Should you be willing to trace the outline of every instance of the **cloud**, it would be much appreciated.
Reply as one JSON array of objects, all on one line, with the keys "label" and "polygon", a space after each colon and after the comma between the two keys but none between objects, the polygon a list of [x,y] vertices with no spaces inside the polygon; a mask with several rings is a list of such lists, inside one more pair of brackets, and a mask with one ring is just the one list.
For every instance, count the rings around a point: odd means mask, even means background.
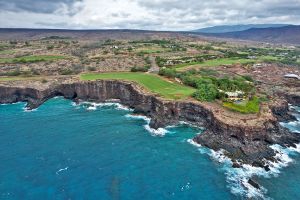
[{"label": "cloud", "polygon": [[68,14],[72,15],[79,11],[81,7],[82,0],[0,0],[0,10],[5,11],[11,11],[17,13],[24,12],[43,13],[47,14],[52,13],[54,13],[58,11],[64,11],[64,14]]},{"label": "cloud", "polygon": [[192,30],[207,26],[233,24],[264,23],[287,23],[298,24],[300,21],[300,1],[298,0],[229,0],[212,0],[210,1],[196,0],[109,0],[29,0],[0,0],[0,27],[19,27],[66,28],[91,28],[93,29],[110,28],[151,29],[156,30]]}]

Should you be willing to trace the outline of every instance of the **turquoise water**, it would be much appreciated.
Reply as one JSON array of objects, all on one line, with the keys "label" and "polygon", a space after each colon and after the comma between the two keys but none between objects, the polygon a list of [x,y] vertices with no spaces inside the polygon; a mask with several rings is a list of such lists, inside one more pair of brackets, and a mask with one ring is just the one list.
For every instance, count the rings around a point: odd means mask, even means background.
[{"label": "turquoise water", "polygon": [[[151,132],[145,119],[132,116],[131,111],[125,110],[121,106],[111,105],[82,104],[76,106],[70,101],[58,98],[48,101],[35,111],[28,112],[24,111],[24,103],[0,106],[0,199],[156,199],[223,199],[242,199],[250,195],[257,195],[253,189],[242,187],[239,180],[248,175],[233,170],[229,167],[231,163],[219,152],[213,152],[207,149],[190,144],[189,139],[202,132],[202,130],[184,125],[162,129],[157,132]],[[259,177],[259,183],[266,189],[259,192],[266,198],[270,197],[276,199],[300,199],[300,156],[293,151],[289,158],[293,158],[292,162],[275,177],[273,175],[268,178]],[[221,163],[216,161],[222,159]]]}]

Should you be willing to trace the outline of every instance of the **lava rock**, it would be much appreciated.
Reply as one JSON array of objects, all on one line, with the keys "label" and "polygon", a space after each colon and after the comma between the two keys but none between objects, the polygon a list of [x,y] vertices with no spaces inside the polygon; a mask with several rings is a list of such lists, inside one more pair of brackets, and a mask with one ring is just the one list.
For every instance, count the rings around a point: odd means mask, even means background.
[{"label": "lava rock", "polygon": [[270,171],[270,169],[269,165],[265,165],[264,167],[265,171],[268,171],[266,172]]},{"label": "lava rock", "polygon": [[233,169],[234,168],[241,168],[241,165],[239,163],[235,162],[232,164]]},{"label": "lava rock", "polygon": [[254,180],[250,178],[248,181],[248,183],[254,187],[254,188],[259,189],[260,189],[260,185],[254,181]]}]

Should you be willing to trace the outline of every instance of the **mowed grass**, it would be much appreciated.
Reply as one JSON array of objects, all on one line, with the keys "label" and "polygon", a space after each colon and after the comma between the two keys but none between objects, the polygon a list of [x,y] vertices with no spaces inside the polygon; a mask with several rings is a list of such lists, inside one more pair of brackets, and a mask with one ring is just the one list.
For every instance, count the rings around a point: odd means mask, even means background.
[{"label": "mowed grass", "polygon": [[252,113],[254,114],[259,112],[260,102],[260,100],[256,97],[253,98],[253,99],[249,101],[244,104],[238,104],[229,102],[225,102],[224,101],[223,106],[233,111],[235,111],[246,114]]},{"label": "mowed grass", "polygon": [[253,62],[254,61],[250,59],[246,59],[230,58],[220,58],[222,59],[218,59],[210,60],[206,61],[200,64],[202,66],[212,67],[215,66],[224,65],[241,64],[245,64]]},{"label": "mowed grass", "polygon": [[30,56],[24,56],[16,58],[0,58],[0,63],[28,63],[39,62],[48,61],[52,61],[60,59],[62,59],[66,58],[65,56],[57,55],[34,55]]},{"label": "mowed grass", "polygon": [[243,64],[251,63],[256,61],[251,59],[231,58],[220,58],[218,59],[209,60],[202,62],[198,62],[182,64],[176,65],[175,68],[181,71],[186,69],[204,67],[213,67],[223,65]]},{"label": "mowed grass", "polygon": [[95,80],[99,79],[106,80],[124,80],[133,81],[139,84],[145,88],[146,89],[163,97],[167,99],[173,99],[177,100],[181,99],[185,99],[191,96],[195,91],[195,89],[193,88],[176,83],[170,82],[157,75],[151,74],[142,73],[124,72],[115,72],[113,73],[98,73],[82,74],[80,78],[83,80]]}]

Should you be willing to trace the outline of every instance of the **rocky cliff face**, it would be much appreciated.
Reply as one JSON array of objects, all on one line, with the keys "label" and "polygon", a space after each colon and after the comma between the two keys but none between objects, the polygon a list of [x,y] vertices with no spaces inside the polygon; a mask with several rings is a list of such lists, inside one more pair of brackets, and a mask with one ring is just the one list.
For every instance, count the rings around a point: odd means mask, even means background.
[{"label": "rocky cliff face", "polygon": [[[0,86],[0,103],[12,103],[20,101],[24,101],[28,102],[27,107],[31,109],[36,108],[51,97],[58,96],[62,96],[68,99],[98,102],[103,102],[112,99],[119,99],[121,103],[132,108],[137,112],[151,117],[150,127],[157,128],[177,124],[180,120],[200,126],[205,127],[206,131],[194,138],[195,142],[215,150],[224,149],[230,158],[246,163],[264,166],[263,158],[270,159],[276,154],[269,146],[272,144],[279,144],[285,146],[290,146],[300,142],[300,136],[296,134],[291,133],[280,126],[277,121],[271,118],[258,125],[249,126],[227,123],[219,119],[213,111],[196,102],[180,101],[166,101],[144,91],[136,85],[128,82],[118,81],[95,81],[93,82],[76,82],[51,86],[41,90],[33,88],[21,87]],[[280,113],[287,112],[287,105],[279,106],[273,109],[275,113]]]}]

